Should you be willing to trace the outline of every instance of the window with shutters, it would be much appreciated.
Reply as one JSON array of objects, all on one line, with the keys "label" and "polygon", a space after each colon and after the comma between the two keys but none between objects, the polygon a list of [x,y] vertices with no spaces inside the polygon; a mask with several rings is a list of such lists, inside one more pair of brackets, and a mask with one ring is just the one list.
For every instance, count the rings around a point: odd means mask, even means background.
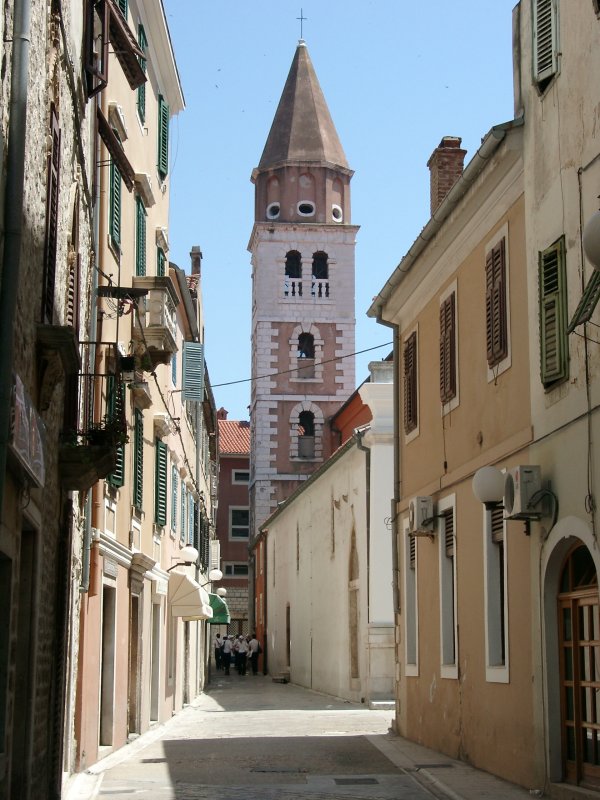
[{"label": "window with shutters", "polygon": [[54,316],[54,298],[56,275],[57,243],[58,229],[58,210],[60,183],[61,136],[56,109],[52,104],[50,116],[50,152],[48,153],[47,172],[46,221],[44,257],[44,274],[42,292],[42,323],[52,324]]},{"label": "window with shutters", "polygon": [[302,262],[300,252],[293,250],[286,253],[284,279],[284,297],[302,297]]},{"label": "window with shutters", "polygon": [[439,579],[440,603],[440,643],[441,677],[454,679],[458,678],[457,659],[457,654],[456,581],[456,530],[455,497],[451,495],[438,502]]},{"label": "window with shutters", "polygon": [[86,5],[85,34],[85,46],[84,51],[86,88],[88,97],[92,97],[105,88],[108,82],[109,45],[110,41],[109,29],[110,17],[110,7],[106,0],[87,0]]},{"label": "window with shutters", "polygon": [[418,385],[417,352],[417,332],[415,329],[407,338],[404,343],[403,354],[403,385],[404,415],[404,428],[405,434],[412,434],[418,431]]},{"label": "window with shutters", "polygon": [[567,326],[567,298],[565,241],[563,236],[548,248],[539,254],[539,294],[540,316],[540,370],[542,383],[547,390],[568,378],[569,370],[569,360]]},{"label": "window with shutters", "polygon": [[558,23],[558,0],[533,0],[533,78],[540,92],[544,91],[558,71],[559,65]]},{"label": "window with shutters", "polygon": [[[124,412],[123,407],[125,395],[125,382],[117,382],[113,375],[108,375],[107,380],[107,419],[111,420],[117,417],[122,417]],[[118,488],[124,485],[125,473],[125,443],[120,443],[116,445],[116,465],[113,471],[107,476],[106,480],[113,488]]]},{"label": "window with shutters", "polygon": [[186,544],[187,528],[187,488],[182,479],[181,486],[181,500],[180,523],[180,542],[182,546]]},{"label": "window with shutters", "polygon": [[196,527],[195,516],[195,502],[192,494],[188,491],[188,523],[187,527],[188,531],[188,544],[195,546],[198,550],[198,544]]},{"label": "window with shutters", "polygon": [[504,236],[486,254],[485,272],[486,284],[486,342],[488,367],[492,368],[501,362],[506,356],[508,352],[507,298],[506,287],[506,242]]},{"label": "window with shutters", "polygon": [[157,249],[157,267],[156,274],[160,277],[164,277],[166,273],[166,256],[164,250],[159,246]]},{"label": "window with shutters", "polygon": [[[137,110],[140,121],[144,124],[146,117],[146,84],[142,83],[137,90]],[[138,42],[139,48],[145,55],[148,47],[148,43],[144,27],[140,24],[138,27]],[[147,62],[145,57],[139,59],[140,66],[145,74],[147,74]]]},{"label": "window with shutters", "polygon": [[134,456],[133,489],[133,505],[140,512],[143,508],[143,458],[144,452],[143,429],[143,414],[141,410],[135,408],[134,413]]},{"label": "window with shutters", "polygon": [[142,198],[136,195],[136,276],[146,276],[146,210]]},{"label": "window with shutters", "polygon": [[175,385],[177,384],[177,354],[176,352],[172,354],[171,361],[171,376],[172,384]]},{"label": "window with shutters", "polygon": [[125,19],[127,19],[128,11],[128,0],[117,0],[117,3],[118,7],[122,14]]},{"label": "window with shutters", "polygon": [[590,321],[600,298],[600,271],[593,269],[585,288],[581,299],[567,327],[567,333],[570,334],[579,326]]},{"label": "window with shutters", "polygon": [[155,443],[155,523],[160,526],[165,526],[167,521],[167,446],[162,440],[157,439]]},{"label": "window with shutters", "polygon": [[183,346],[182,400],[187,401],[202,402],[204,398],[204,347],[202,343],[184,341]]},{"label": "window with shutters", "polygon": [[407,676],[415,676],[419,675],[418,662],[418,610],[417,581],[418,570],[417,551],[417,542],[416,537],[409,534],[408,521],[403,522],[402,535],[404,542],[404,598],[405,620],[405,639],[404,643],[405,653],[405,670]]},{"label": "window with shutters", "polygon": [[173,536],[176,532],[177,528],[178,502],[178,497],[179,475],[177,468],[174,464],[171,470],[171,529]]},{"label": "window with shutters", "polygon": [[445,407],[445,411],[455,407],[456,403],[451,403],[458,398],[457,386],[458,382],[457,369],[457,343],[456,302],[456,291],[454,288],[442,298],[440,305],[440,340],[439,344],[440,360],[440,400]]},{"label": "window with shutters", "polygon": [[158,102],[158,142],[157,167],[160,177],[164,180],[168,173],[169,128],[169,108],[162,95],[159,95]]},{"label": "window with shutters", "polygon": [[[109,172],[109,240],[112,247],[116,253],[120,253],[121,247],[121,223],[122,179],[121,174],[114,160],[111,157]],[[117,132],[113,131],[118,138]]]},{"label": "window with shutters", "polygon": [[508,628],[507,624],[508,610],[507,595],[506,524],[503,507],[491,510],[483,509],[484,565],[485,640],[486,650],[486,681],[491,682],[507,683],[509,679],[508,640]]}]

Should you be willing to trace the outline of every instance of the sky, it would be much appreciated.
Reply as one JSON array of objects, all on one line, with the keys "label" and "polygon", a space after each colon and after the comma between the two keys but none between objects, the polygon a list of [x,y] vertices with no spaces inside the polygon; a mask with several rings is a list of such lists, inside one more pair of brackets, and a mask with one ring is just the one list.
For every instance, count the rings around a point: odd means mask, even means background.
[{"label": "sky", "polygon": [[304,15],[303,36],[354,177],[352,181],[352,223],[359,226],[356,249],[356,351],[371,350],[355,357],[357,386],[368,376],[368,361],[383,359],[390,351],[391,331],[365,315],[369,306],[429,219],[429,157],[445,135],[461,136],[467,164],[492,126],[513,118],[512,47],[512,9],[516,0],[332,0],[228,0],[163,0],[187,108],[171,121],[171,159],[170,260],[189,272],[191,247],[198,244],[203,252],[202,286],[205,320],[205,355],[217,408],[224,406],[231,419],[247,419],[250,399],[251,269],[247,247],[254,220],[254,188],[249,176],[258,164],[300,36],[300,14]]}]

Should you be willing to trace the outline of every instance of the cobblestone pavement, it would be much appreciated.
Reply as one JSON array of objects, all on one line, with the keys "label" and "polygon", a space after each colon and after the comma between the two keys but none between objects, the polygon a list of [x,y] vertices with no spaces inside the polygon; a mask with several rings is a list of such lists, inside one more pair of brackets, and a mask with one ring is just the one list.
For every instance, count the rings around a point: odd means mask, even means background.
[{"label": "cobblestone pavement", "polygon": [[433,797],[455,800],[524,800],[530,793],[389,733],[392,710],[374,710],[288,684],[278,684],[263,676],[217,676],[205,693],[167,723],[156,727],[71,780],[64,795],[67,800],[125,800],[129,797],[151,800],[353,800],[429,800]]}]

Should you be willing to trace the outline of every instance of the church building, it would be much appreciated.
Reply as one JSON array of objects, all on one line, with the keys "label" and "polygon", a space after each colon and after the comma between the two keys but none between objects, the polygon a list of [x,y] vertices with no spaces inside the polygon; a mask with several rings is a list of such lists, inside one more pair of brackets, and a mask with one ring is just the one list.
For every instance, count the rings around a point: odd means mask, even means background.
[{"label": "church building", "polygon": [[258,167],[251,173],[255,189],[255,220],[248,248],[252,257],[252,322],[251,475],[250,483],[251,537],[255,536],[261,523],[341,444],[327,421],[355,389],[355,239],[359,227],[351,224],[350,182],[352,175],[304,41],[300,39]]}]

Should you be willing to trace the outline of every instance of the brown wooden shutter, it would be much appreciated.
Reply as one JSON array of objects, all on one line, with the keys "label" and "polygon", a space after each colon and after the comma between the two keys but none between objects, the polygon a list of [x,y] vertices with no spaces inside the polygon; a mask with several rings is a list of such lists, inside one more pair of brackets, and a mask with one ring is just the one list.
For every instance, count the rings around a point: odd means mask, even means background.
[{"label": "brown wooden shutter", "polygon": [[503,237],[486,256],[486,341],[488,366],[493,367],[502,361],[508,355],[508,335],[507,312],[505,239]]},{"label": "brown wooden shutter", "polygon": [[496,543],[500,543],[504,541],[504,520],[503,509],[501,508],[496,508],[491,511],[491,540]]},{"label": "brown wooden shutter", "polygon": [[455,554],[454,525],[454,509],[450,508],[443,512],[444,528],[444,544],[446,556],[453,558]]},{"label": "brown wooden shutter", "polygon": [[440,395],[442,403],[447,403],[456,396],[456,347],[455,324],[455,294],[453,293],[444,300],[440,307]]},{"label": "brown wooden shutter", "polygon": [[405,342],[404,347],[404,422],[405,433],[409,433],[417,428],[418,421],[417,408],[417,335],[414,331]]},{"label": "brown wooden shutter", "polygon": [[48,157],[47,190],[46,205],[46,225],[43,294],[42,301],[42,322],[52,324],[53,320],[57,249],[58,217],[61,133],[58,122],[58,117],[54,105],[52,105],[50,122],[51,132],[51,151]]}]

